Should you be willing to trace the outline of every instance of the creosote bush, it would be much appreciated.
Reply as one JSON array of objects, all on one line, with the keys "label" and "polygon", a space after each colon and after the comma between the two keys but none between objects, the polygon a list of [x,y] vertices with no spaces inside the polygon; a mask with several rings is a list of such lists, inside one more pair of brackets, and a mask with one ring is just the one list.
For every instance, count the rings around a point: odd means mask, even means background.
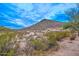
[{"label": "creosote bush", "polygon": [[33,39],[32,41],[31,39],[32,47],[33,45],[34,49],[39,50],[46,50],[48,48],[48,44],[44,42],[41,40],[37,39]]},{"label": "creosote bush", "polygon": [[10,41],[14,39],[16,34],[15,32],[9,32],[5,31],[7,32],[3,32],[3,34],[0,33],[1,34],[0,37],[0,55],[7,55],[5,56],[10,55],[14,55],[13,51],[14,53],[14,50],[13,50],[9,48],[8,48]]},{"label": "creosote bush", "polygon": [[38,51],[39,50],[34,50],[32,53],[33,56],[38,56],[36,55],[42,56],[47,52],[45,51],[40,50]]},{"label": "creosote bush", "polygon": [[59,32],[48,32],[44,35],[48,37],[49,42],[51,42],[56,41],[54,42],[59,41],[62,39],[66,37],[70,37],[71,33],[70,31],[63,31]]}]

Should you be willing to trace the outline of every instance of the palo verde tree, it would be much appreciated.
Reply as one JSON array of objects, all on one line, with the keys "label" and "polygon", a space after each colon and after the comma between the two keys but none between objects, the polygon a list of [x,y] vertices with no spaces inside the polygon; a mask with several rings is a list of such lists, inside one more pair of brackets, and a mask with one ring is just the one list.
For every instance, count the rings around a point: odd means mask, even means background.
[{"label": "palo verde tree", "polygon": [[[63,28],[65,29],[69,29],[68,28],[74,32],[78,32],[78,36],[79,34],[79,8],[73,8],[68,11],[66,13],[69,18],[68,22],[64,24]],[[78,5],[77,4],[77,6],[78,6]]]}]

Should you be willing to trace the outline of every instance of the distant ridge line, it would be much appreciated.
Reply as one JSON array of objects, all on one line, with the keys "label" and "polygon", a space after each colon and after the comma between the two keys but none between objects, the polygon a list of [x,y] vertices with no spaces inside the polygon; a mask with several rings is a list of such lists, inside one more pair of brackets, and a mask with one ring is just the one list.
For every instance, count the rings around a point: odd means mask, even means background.
[{"label": "distant ridge line", "polygon": [[52,20],[47,19],[43,19],[43,20],[29,27],[22,29],[20,30],[24,31],[28,31],[26,30],[30,31],[35,30],[41,30],[39,31],[44,30],[48,28],[52,28],[51,27],[53,28],[58,27],[64,24],[63,22],[60,22]]}]

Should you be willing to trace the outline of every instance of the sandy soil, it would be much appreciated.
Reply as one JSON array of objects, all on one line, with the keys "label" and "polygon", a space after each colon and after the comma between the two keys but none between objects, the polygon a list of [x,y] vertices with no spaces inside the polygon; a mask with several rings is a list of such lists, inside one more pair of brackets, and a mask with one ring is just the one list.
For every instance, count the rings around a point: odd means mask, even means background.
[{"label": "sandy soil", "polygon": [[63,41],[59,42],[58,43],[60,47],[59,50],[54,52],[55,53],[50,53],[49,56],[53,56],[51,55],[58,56],[79,56],[79,37],[76,38],[76,39],[72,41],[70,40],[68,39],[70,38],[65,38]]}]

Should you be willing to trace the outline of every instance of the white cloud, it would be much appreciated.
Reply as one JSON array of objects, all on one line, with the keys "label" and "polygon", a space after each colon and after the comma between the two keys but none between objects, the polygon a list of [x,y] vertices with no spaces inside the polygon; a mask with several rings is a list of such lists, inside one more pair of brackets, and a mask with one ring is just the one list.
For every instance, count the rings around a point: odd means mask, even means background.
[{"label": "white cloud", "polygon": [[25,25],[27,24],[21,19],[14,19],[16,20],[11,20],[10,22],[15,24],[25,27],[29,25]]},{"label": "white cloud", "polygon": [[57,5],[52,7],[50,12],[45,15],[44,18],[49,18],[50,20],[51,16],[54,17],[55,17],[55,14],[59,13],[63,13],[69,9],[72,8],[77,8],[76,4],[59,4],[61,5]]}]

